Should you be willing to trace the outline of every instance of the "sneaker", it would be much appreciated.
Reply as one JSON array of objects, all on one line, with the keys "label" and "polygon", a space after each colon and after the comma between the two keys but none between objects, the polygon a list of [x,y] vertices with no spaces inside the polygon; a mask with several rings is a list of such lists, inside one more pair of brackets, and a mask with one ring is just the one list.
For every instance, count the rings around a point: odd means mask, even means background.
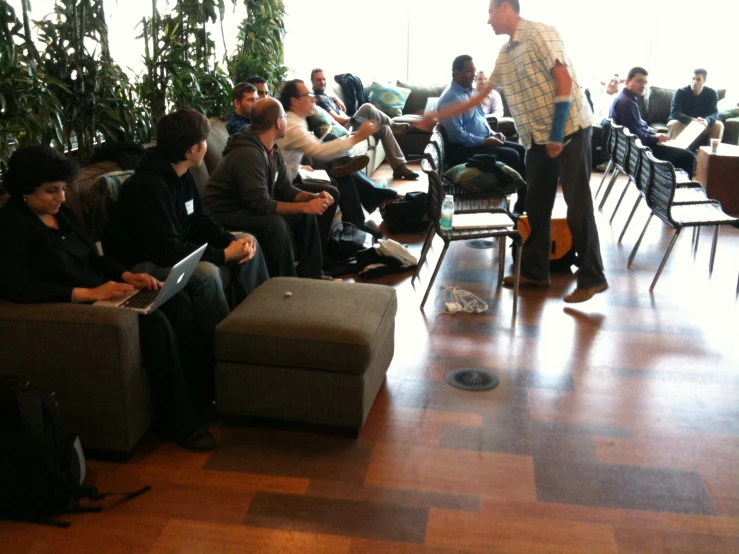
[{"label": "sneaker", "polygon": [[205,427],[200,427],[186,438],[174,441],[180,446],[188,450],[195,452],[206,452],[214,450],[217,446],[217,443],[215,439]]},{"label": "sneaker", "polygon": [[419,178],[419,174],[409,169],[406,164],[402,164],[393,169],[393,179],[398,179],[415,180]]},{"label": "sneaker", "polygon": [[594,169],[595,171],[600,172],[605,172],[608,166],[609,162],[605,162],[598,164]]},{"label": "sneaker", "polygon": [[[545,288],[550,286],[550,280],[541,280],[531,279],[524,276],[520,274],[519,281],[519,287]],[[514,276],[510,275],[504,277],[503,282],[503,286],[508,287],[514,287]]]},{"label": "sneaker", "polygon": [[329,173],[331,177],[338,179],[362,170],[369,164],[369,157],[365,155],[356,156],[348,158],[347,161],[342,160],[335,164]]},{"label": "sneaker", "polygon": [[411,126],[407,123],[393,123],[391,126],[392,133],[396,136],[400,136],[406,134],[409,130]]},{"label": "sneaker", "polygon": [[564,297],[564,302],[569,303],[579,303],[584,302],[592,298],[596,294],[607,290],[609,287],[608,283],[603,283],[590,287],[578,287],[570,294]]}]

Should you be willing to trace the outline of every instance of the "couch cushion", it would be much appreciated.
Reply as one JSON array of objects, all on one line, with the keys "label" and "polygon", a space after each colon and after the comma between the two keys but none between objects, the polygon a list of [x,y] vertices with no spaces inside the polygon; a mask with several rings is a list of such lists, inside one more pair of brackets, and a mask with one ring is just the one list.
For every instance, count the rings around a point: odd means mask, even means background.
[{"label": "couch cushion", "polygon": [[408,97],[410,93],[410,89],[402,87],[396,87],[389,83],[383,83],[373,82],[370,87],[369,96],[370,102],[381,111],[390,117],[400,116],[402,113]]},{"label": "couch cushion", "polygon": [[207,144],[208,148],[204,159],[204,163],[210,175],[215,169],[215,168],[222,158],[222,154],[229,136],[228,132],[223,121],[216,119],[210,119],[211,129],[210,133],[207,139]]},{"label": "couch cushion", "polygon": [[675,89],[670,89],[658,87],[650,87],[647,105],[647,109],[648,117],[646,119],[648,124],[657,123],[666,123],[669,119],[671,108],[672,99],[675,93]]},{"label": "couch cushion", "polygon": [[82,197],[85,224],[88,235],[95,243],[103,240],[104,231],[112,215],[114,207],[118,200],[121,186],[135,172],[132,170],[107,173],[97,178],[89,188],[87,194]]},{"label": "couch cushion", "polygon": [[349,135],[347,129],[337,124],[335,120],[321,107],[316,105],[314,108],[313,114],[307,118],[307,123],[310,130],[313,134],[319,138],[323,137],[328,130],[329,135],[335,138],[341,138]]},{"label": "couch cushion", "polygon": [[421,85],[417,85],[409,84],[399,80],[396,84],[400,87],[407,88],[411,90],[403,110],[403,114],[413,114],[422,115],[429,97],[440,97],[447,85],[443,84]]},{"label": "couch cushion", "polygon": [[388,325],[393,326],[397,305],[395,289],[381,285],[331,282],[293,278],[272,278],[258,288],[216,328],[216,356],[219,361],[271,366],[309,368],[338,372],[363,373],[377,354],[378,350],[388,346],[376,342]]}]

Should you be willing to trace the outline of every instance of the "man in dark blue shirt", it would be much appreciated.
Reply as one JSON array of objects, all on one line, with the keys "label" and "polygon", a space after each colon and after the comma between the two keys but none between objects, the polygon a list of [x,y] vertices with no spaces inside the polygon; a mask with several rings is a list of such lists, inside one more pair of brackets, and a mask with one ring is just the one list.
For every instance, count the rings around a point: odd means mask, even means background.
[{"label": "man in dark blue shirt", "polygon": [[251,113],[251,109],[258,97],[257,90],[255,86],[249,83],[238,83],[232,90],[232,95],[233,110],[231,115],[226,124],[226,128],[229,134],[232,135],[251,125],[250,117]]},{"label": "man in dark blue shirt", "polygon": [[724,129],[723,123],[718,120],[718,93],[713,89],[705,86],[708,71],[700,68],[695,70],[690,85],[679,89],[675,92],[672,102],[670,117],[668,124],[668,132],[670,139],[675,139],[694,119],[706,128],[702,135],[691,146],[696,146],[707,138],[716,138],[720,141],[723,135]]},{"label": "man in dark blue shirt", "polygon": [[648,73],[646,69],[639,67],[634,67],[629,71],[624,88],[615,99],[609,111],[609,117],[618,125],[622,125],[639,137],[644,145],[650,147],[655,157],[659,159],[669,161],[677,168],[683,169],[692,178],[695,158],[692,153],[684,149],[662,145],[670,138],[665,134],[658,134],[652,131],[641,116],[638,104],[638,97],[644,94],[648,80]]}]

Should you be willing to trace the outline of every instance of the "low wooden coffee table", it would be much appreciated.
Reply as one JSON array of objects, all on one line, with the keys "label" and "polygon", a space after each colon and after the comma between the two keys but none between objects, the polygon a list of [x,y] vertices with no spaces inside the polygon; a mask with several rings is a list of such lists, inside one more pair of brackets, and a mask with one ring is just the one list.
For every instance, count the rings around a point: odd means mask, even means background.
[{"label": "low wooden coffee table", "polygon": [[710,146],[699,147],[698,164],[695,179],[703,185],[709,198],[719,200],[725,213],[733,215],[739,214],[739,146],[721,143],[716,153],[711,153]]}]

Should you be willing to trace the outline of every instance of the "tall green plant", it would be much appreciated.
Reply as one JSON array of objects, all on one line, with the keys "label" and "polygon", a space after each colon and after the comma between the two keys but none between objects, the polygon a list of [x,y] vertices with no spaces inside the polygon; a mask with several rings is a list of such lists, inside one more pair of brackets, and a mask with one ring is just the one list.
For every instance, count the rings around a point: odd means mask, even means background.
[{"label": "tall green plant", "polygon": [[171,13],[162,15],[158,11],[156,1],[152,0],[152,16],[142,20],[142,37],[145,42],[145,58],[146,72],[142,78],[139,90],[155,119],[159,119],[169,107],[179,108],[186,107],[197,109],[212,117],[223,115],[229,108],[232,83],[229,77],[220,67],[215,58],[215,45],[208,27],[224,17],[225,8],[223,0],[178,0]]},{"label": "tall green plant", "polygon": [[[273,90],[284,81],[288,68],[283,65],[284,53],[283,49],[285,8],[283,0],[242,0],[247,10],[247,15],[240,25],[238,35],[239,45],[236,51],[229,60],[228,66],[230,74],[234,82],[241,82],[253,75],[257,75],[265,79]],[[233,0],[234,5],[240,0]]]},{"label": "tall green plant", "polygon": [[[49,84],[63,88],[63,84],[38,69],[38,52],[28,34],[28,24],[24,25],[17,17],[12,7],[6,2],[1,2],[0,7],[0,168],[4,165],[16,147],[44,143],[53,143],[61,148],[64,142],[63,136],[62,107],[57,98],[49,89]],[[23,8],[25,12],[27,5],[24,0]],[[24,14],[24,20],[28,20],[27,13]]]}]

